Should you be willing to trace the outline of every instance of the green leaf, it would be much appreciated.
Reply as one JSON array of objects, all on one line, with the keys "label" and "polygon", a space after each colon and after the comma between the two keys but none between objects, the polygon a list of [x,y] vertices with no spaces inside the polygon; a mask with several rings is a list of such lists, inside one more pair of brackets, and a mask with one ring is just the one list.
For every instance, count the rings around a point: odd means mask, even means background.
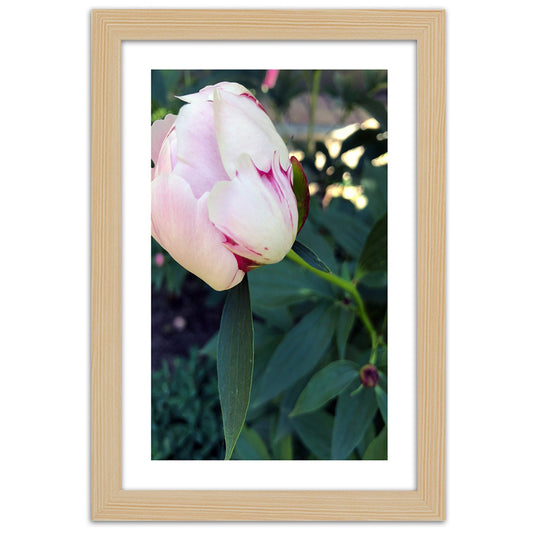
[{"label": "green leaf", "polygon": [[378,271],[387,271],[387,213],[377,221],[371,230],[367,238],[360,256],[356,271],[355,278],[359,281],[366,273]]},{"label": "green leaf", "polygon": [[349,358],[355,362],[360,368],[369,362],[372,352],[371,348],[366,349],[358,348],[357,345],[357,337],[362,338],[366,341],[368,341],[368,334],[366,330],[362,330],[358,337],[356,335],[355,344],[349,344],[350,353],[349,351]]},{"label": "green leaf", "polygon": [[313,212],[317,209],[322,209],[313,201],[310,208],[310,213],[309,217],[301,231],[298,235],[298,241],[314,251],[329,268],[335,273],[338,271],[338,267],[336,259],[334,255],[333,247],[330,239],[321,234],[311,219]]},{"label": "green leaf", "polygon": [[273,308],[279,314],[279,308],[298,302],[327,298],[332,299],[332,292],[329,283],[310,272],[306,271],[291,261],[285,259],[278,263],[253,270],[248,275],[254,312],[258,306],[262,308]]},{"label": "green leaf", "polygon": [[321,222],[331,234],[339,246],[352,258],[357,259],[360,254],[369,231],[368,227],[359,219],[356,212],[350,213],[345,213],[335,209],[330,206],[322,213]]},{"label": "green leaf", "polygon": [[209,339],[209,340],[199,351],[200,354],[206,355],[211,358],[216,359],[218,354],[218,332]]},{"label": "green leaf", "polygon": [[288,388],[313,369],[326,353],[329,347],[334,333],[337,314],[337,307],[321,305],[307,315],[291,330],[286,335],[275,351],[263,375],[258,383],[257,393],[254,399],[254,404],[261,404],[273,398]]},{"label": "green leaf", "polygon": [[387,165],[376,167],[367,164],[364,167],[361,183],[363,187],[365,196],[368,198],[368,204],[367,208],[375,221],[387,212],[387,169]]},{"label": "green leaf", "polygon": [[360,282],[362,287],[367,288],[371,290],[373,289],[377,290],[386,288],[387,284],[387,273],[383,271],[377,271],[365,273]]},{"label": "green leaf", "polygon": [[354,385],[355,385],[355,389],[350,392],[350,396],[353,397],[361,393],[365,388],[363,384],[362,384],[359,379]]},{"label": "green leaf", "polygon": [[225,460],[230,458],[244,423],[249,403],[253,369],[253,326],[247,275],[242,282],[228,292],[222,315],[219,334],[217,367],[218,373],[218,383],[226,448]]},{"label": "green leaf", "polygon": [[365,452],[362,459],[365,460],[387,460],[387,428],[385,427],[374,440],[370,443]]},{"label": "green leaf", "polygon": [[379,371],[378,373],[379,377],[379,382],[378,382],[381,389],[385,392],[387,392],[387,377],[384,372]]},{"label": "green leaf", "polygon": [[388,404],[387,393],[383,390],[379,384],[375,388],[376,400],[381,414],[385,423],[387,423],[387,416]]},{"label": "green leaf", "polygon": [[270,458],[267,448],[260,436],[255,430],[244,426],[235,447],[235,458],[243,460],[269,460]]},{"label": "green leaf", "polygon": [[252,302],[253,316],[262,318],[266,325],[285,333],[292,328],[293,318],[289,308],[287,307],[264,307],[257,303],[257,299],[252,298]]},{"label": "green leaf", "polygon": [[293,409],[297,399],[305,385],[305,379],[302,379],[286,391],[282,396],[279,408],[275,432],[274,431],[273,442],[275,443],[279,442],[285,436],[292,431],[292,422],[288,415]]},{"label": "green leaf", "polygon": [[314,411],[342,392],[358,375],[357,367],[352,361],[336,361],[331,363],[314,375],[308,383],[300,395],[292,412],[291,417]]},{"label": "green leaf", "polygon": [[156,102],[160,105],[165,105],[167,98],[165,80],[161,70],[151,70],[151,99]]},{"label": "green leaf", "polygon": [[377,410],[377,405],[375,395],[373,390],[368,388],[363,388],[360,392],[353,396],[350,395],[350,390],[345,391],[339,398],[337,402],[333,432],[332,443],[332,451],[331,458],[335,460],[344,460],[352,451],[363,438],[367,429],[371,422]]},{"label": "green leaf", "polygon": [[[376,350],[376,361],[375,366],[379,368],[382,368],[387,366],[387,350],[388,350],[386,345],[379,345]],[[386,380],[385,382],[385,386],[383,387],[386,392]],[[380,383],[381,386],[384,383]]]},{"label": "green leaf", "polygon": [[298,436],[305,446],[320,459],[330,459],[331,455],[331,442],[333,426],[333,416],[321,410],[310,414],[303,415],[292,420],[293,426]]},{"label": "green leaf", "polygon": [[297,201],[298,219],[298,232],[300,231],[307,218],[309,207],[310,196],[309,192],[308,181],[303,170],[302,166],[296,157],[292,155],[291,161],[293,172],[293,183],[292,187]]},{"label": "green leaf", "polygon": [[331,271],[327,265],[319,258],[315,252],[300,242],[295,241],[293,245],[292,250],[311,266],[319,270],[327,273],[331,273]]},{"label": "green leaf", "polygon": [[355,310],[351,307],[343,306],[340,311],[337,324],[336,333],[336,340],[338,353],[340,359],[344,359],[346,355],[346,345],[351,331],[354,325],[356,316]]},{"label": "green leaf", "polygon": [[258,321],[254,321],[254,362],[253,375],[254,383],[263,374],[273,353],[283,338],[284,335],[279,333],[276,329]]},{"label": "green leaf", "polygon": [[292,437],[290,433],[279,440],[279,442],[273,444],[274,454],[275,459],[282,460],[293,460]]},{"label": "green leaf", "polygon": [[377,436],[377,432],[373,423],[371,423],[365,432],[364,437],[360,441],[356,447],[354,451],[361,460],[366,450],[370,444]]}]

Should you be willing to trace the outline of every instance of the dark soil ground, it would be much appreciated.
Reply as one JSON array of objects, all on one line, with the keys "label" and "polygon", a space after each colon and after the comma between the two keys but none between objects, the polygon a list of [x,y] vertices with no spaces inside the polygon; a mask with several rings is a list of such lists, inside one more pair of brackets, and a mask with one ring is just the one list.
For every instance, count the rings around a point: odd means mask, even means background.
[{"label": "dark soil ground", "polygon": [[182,286],[179,296],[170,294],[163,288],[157,292],[152,285],[152,320],[151,329],[152,369],[159,369],[164,359],[171,364],[173,359],[179,356],[186,357],[191,347],[202,348],[213,335],[218,331],[224,298],[216,298],[213,302],[213,293],[204,283],[194,276],[188,276]]}]

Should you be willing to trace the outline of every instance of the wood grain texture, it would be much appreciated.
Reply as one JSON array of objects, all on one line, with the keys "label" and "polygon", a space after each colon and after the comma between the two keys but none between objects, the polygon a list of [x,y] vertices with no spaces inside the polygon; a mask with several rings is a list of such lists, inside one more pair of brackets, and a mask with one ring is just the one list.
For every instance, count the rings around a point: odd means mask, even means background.
[{"label": "wood grain texture", "polygon": [[[225,10],[207,11],[185,10],[97,10],[92,12],[91,161],[91,310],[92,330],[91,339],[92,367],[91,408],[92,520],[253,521],[437,521],[445,518],[445,16],[443,11],[355,10]],[[121,434],[121,170],[120,152],[121,44],[123,40],[231,40],[413,40],[417,42],[418,73],[417,195],[417,489],[412,491],[122,491]]]}]

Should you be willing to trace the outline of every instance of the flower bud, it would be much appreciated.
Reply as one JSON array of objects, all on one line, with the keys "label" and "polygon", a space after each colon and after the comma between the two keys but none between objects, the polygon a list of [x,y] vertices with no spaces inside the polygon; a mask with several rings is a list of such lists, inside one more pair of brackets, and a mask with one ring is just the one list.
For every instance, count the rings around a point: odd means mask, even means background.
[{"label": "flower bud", "polygon": [[182,107],[177,117],[167,115],[164,120],[153,122],[152,133],[152,235],[178,263],[217,290],[229,289],[240,282],[246,272],[256,267],[281,261],[291,248],[299,229],[298,203],[293,188],[293,169],[287,148],[261,105],[247,89],[236,83],[223,82],[213,86],[208,86],[197,93],[180,97],[188,104]]},{"label": "flower bud", "polygon": [[365,387],[370,388],[375,388],[379,380],[379,376],[377,368],[371,364],[365,364],[360,370],[360,376],[361,382]]},{"label": "flower bud", "polygon": [[261,87],[263,91],[264,92],[268,92],[267,91],[275,86],[279,74],[279,70],[267,70],[264,80]]}]

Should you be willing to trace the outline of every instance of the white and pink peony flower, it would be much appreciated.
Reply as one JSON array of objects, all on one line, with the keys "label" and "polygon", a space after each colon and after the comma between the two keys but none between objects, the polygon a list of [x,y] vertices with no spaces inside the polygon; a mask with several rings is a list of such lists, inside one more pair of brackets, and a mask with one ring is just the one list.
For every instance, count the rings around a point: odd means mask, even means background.
[{"label": "white and pink peony flower", "polygon": [[290,159],[287,148],[258,100],[243,86],[235,83],[223,82],[180,98],[187,103],[176,116],[167,115],[164,120],[155,121],[152,127],[152,204],[151,209],[152,235],[178,263],[217,290],[229,289],[240,282],[246,272],[256,267],[281,261],[291,248],[303,221],[299,220],[297,200],[293,191],[293,164],[300,165],[294,158]]}]

